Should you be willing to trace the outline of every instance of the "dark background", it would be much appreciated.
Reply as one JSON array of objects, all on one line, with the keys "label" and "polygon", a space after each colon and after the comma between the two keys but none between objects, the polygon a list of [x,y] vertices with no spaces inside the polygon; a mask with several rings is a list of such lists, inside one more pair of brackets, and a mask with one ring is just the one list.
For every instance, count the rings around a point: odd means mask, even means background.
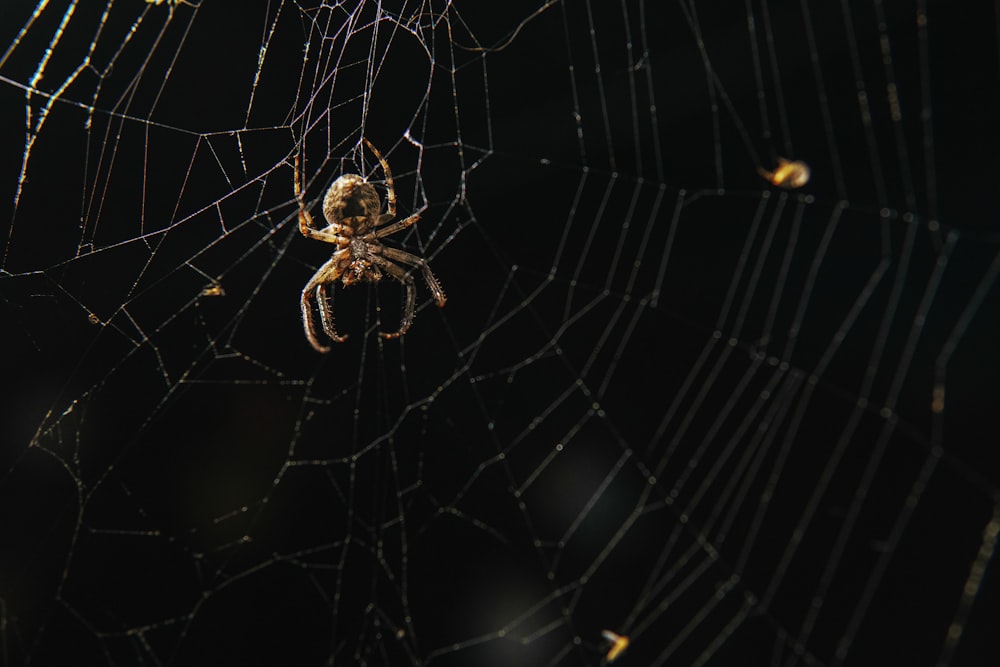
[{"label": "dark background", "polygon": [[[0,11],[0,302],[4,342],[0,495],[0,660],[4,664],[285,664],[598,665],[608,651],[604,628],[633,638],[616,664],[989,664],[988,632],[1000,618],[991,556],[1000,512],[996,440],[999,237],[996,220],[997,19],[987,2],[637,2],[385,3],[322,7],[307,2],[166,4],[92,3],[4,3]],[[337,289],[337,323],[350,340],[319,356],[302,337],[298,292],[331,250],[298,234],[290,159],[301,145],[313,216],[326,187],[341,173],[363,173],[383,189],[383,174],[359,142],[363,133],[388,157],[402,215],[421,210],[421,223],[390,241],[429,260],[449,299],[438,311],[418,277],[419,310],[411,332],[397,342],[374,335],[397,326],[401,293],[395,284]],[[757,173],[783,156],[808,161],[813,179],[800,191],[773,190]]]}]

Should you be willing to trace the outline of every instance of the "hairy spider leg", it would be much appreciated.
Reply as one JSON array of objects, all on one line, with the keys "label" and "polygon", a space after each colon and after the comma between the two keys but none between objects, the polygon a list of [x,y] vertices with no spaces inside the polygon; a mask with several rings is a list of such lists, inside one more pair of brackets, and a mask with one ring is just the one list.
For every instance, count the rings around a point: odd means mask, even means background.
[{"label": "hairy spider leg", "polygon": [[424,259],[402,250],[386,246],[382,248],[381,254],[388,258],[397,262],[405,264],[421,270],[424,278],[434,297],[438,307],[443,307],[447,301],[444,293],[438,282],[432,273],[428,262]]},{"label": "hairy spider leg", "polygon": [[329,261],[323,264],[310,279],[303,289],[301,297],[301,309],[305,334],[311,345],[319,352],[329,352],[330,348],[321,344],[318,338],[312,313],[312,300],[319,296],[318,306],[324,330],[331,339],[336,342],[344,342],[348,336],[336,334],[333,318],[332,307],[328,302],[326,284],[335,282],[342,274],[350,260],[349,249],[342,249],[335,252]]},{"label": "hairy spider leg", "polygon": [[323,328],[328,337],[335,342],[341,343],[347,340],[347,334],[339,335],[336,330],[333,314],[333,305],[335,289],[333,284],[322,283],[317,288],[317,303]]},{"label": "hairy spider leg", "polygon": [[379,336],[385,339],[392,339],[400,337],[406,333],[411,326],[415,311],[416,291],[413,277],[405,269],[378,255],[373,255],[372,260],[388,274],[403,283],[406,288],[406,296],[403,308],[400,328],[394,333],[379,332]]},{"label": "hairy spider leg", "polygon": [[410,216],[385,227],[380,228],[370,234],[375,239],[379,239],[394,234],[415,224],[419,219],[419,214],[414,214]]},{"label": "hairy spider leg", "polygon": [[294,192],[299,208],[299,230],[305,237],[339,245],[345,245],[349,243],[349,239],[339,234],[342,229],[341,225],[331,224],[322,229],[316,227],[314,220],[306,206],[301,185],[300,166],[300,153],[296,152],[294,160]]},{"label": "hairy spider leg", "polygon": [[376,147],[365,137],[362,138],[364,142],[375,155],[379,161],[383,169],[386,178],[387,194],[387,212],[381,216],[378,224],[383,224],[396,216],[396,199],[392,175],[388,163]]}]

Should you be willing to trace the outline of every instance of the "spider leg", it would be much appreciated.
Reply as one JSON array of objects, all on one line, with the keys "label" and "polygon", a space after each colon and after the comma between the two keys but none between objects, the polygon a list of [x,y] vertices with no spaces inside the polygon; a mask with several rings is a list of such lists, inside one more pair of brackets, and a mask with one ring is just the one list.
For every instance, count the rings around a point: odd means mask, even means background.
[{"label": "spider leg", "polygon": [[296,152],[293,165],[294,175],[293,179],[294,193],[297,202],[299,206],[299,220],[300,230],[303,235],[307,237],[310,235],[310,231],[314,229],[315,225],[312,217],[305,205],[300,174],[301,159],[300,152]]},{"label": "spider leg", "polygon": [[317,288],[317,292],[318,296],[317,300],[320,316],[324,331],[333,341],[338,343],[346,341],[347,335],[339,335],[336,330],[333,315],[333,286],[322,283]]},{"label": "spider leg", "polygon": [[305,237],[339,245],[347,245],[350,241],[339,234],[342,225],[329,225],[322,229],[317,228],[314,220],[305,204],[301,182],[300,167],[300,153],[296,152],[294,160],[294,194],[299,207],[298,219],[300,231]]},{"label": "spider leg", "polygon": [[301,311],[305,334],[309,342],[318,352],[325,353],[330,352],[330,347],[322,345],[319,341],[315,328],[312,316],[312,309],[311,300],[314,295],[314,291],[310,290],[303,290],[301,300]]},{"label": "spider leg", "polygon": [[386,246],[383,246],[381,254],[388,258],[397,262],[421,269],[424,278],[434,297],[438,307],[443,307],[446,302],[446,297],[440,285],[432,273],[429,265],[426,260],[422,258],[402,250]]},{"label": "spider leg", "polygon": [[386,177],[387,195],[387,213],[390,219],[395,217],[396,211],[396,199],[391,171],[387,162],[383,156],[367,138],[363,137],[364,142],[375,155],[379,161],[382,167]]},{"label": "spider leg", "polygon": [[379,332],[379,336],[385,339],[397,338],[406,333],[411,326],[415,310],[416,291],[413,277],[403,268],[378,255],[373,255],[372,259],[374,263],[378,264],[384,271],[404,284],[406,288],[406,294],[400,328],[394,333]]},{"label": "spider leg", "polygon": [[[374,238],[379,239],[394,234],[411,226],[419,220],[419,214],[415,214],[387,226],[377,229],[373,234]],[[382,223],[391,221],[387,219]]]},{"label": "spider leg", "polygon": [[330,260],[323,264],[309,280],[303,290],[301,296],[301,310],[305,334],[311,345],[319,352],[328,352],[330,348],[321,344],[319,341],[312,312],[312,300],[319,294],[319,310],[325,332],[336,342],[342,342],[346,340],[346,336],[337,335],[333,323],[332,309],[327,302],[325,285],[336,281],[343,272],[345,265],[345,258],[350,258],[346,250],[339,250],[333,254]]}]

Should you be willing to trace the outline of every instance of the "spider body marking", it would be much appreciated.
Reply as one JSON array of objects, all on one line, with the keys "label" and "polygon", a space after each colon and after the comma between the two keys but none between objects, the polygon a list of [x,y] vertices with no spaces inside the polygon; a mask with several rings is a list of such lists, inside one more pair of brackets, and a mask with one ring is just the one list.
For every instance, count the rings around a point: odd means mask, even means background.
[{"label": "spider body marking", "polygon": [[311,345],[319,352],[328,352],[330,348],[320,343],[315,325],[312,302],[316,301],[324,333],[335,342],[344,342],[348,336],[337,334],[332,309],[332,287],[338,279],[346,286],[364,282],[378,282],[386,275],[400,281],[406,289],[401,325],[395,333],[378,332],[381,337],[391,339],[404,335],[411,325],[415,310],[416,293],[412,270],[420,270],[439,307],[445,306],[446,297],[425,259],[402,250],[383,245],[380,239],[408,228],[419,220],[418,213],[393,223],[396,213],[396,199],[391,172],[387,162],[366,137],[362,139],[378,159],[385,174],[387,187],[386,212],[381,212],[381,200],[374,186],[358,174],[344,174],[332,183],[324,196],[323,211],[327,226],[318,229],[305,203],[300,172],[300,154],[296,153],[294,165],[294,192],[299,208],[299,231],[306,237],[338,246],[329,260],[321,266],[305,285],[301,297],[301,309],[305,334]]}]

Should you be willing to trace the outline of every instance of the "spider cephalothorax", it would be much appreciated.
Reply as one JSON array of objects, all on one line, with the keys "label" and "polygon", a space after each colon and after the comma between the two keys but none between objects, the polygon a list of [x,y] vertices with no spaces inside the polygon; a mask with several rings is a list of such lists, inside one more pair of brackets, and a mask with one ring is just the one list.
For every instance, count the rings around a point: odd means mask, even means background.
[{"label": "spider cephalothorax", "polygon": [[386,161],[368,139],[363,140],[377,157],[385,173],[387,192],[387,211],[381,214],[381,200],[374,186],[357,174],[345,174],[334,181],[324,196],[323,211],[328,226],[317,229],[305,204],[301,183],[299,154],[295,156],[294,193],[299,206],[299,228],[305,237],[337,245],[332,257],[318,269],[303,289],[301,300],[302,315],[306,337],[316,350],[326,353],[330,348],[320,344],[315,328],[311,302],[315,297],[324,332],[335,342],[343,342],[348,336],[336,333],[332,310],[332,301],[326,289],[340,278],[345,286],[361,282],[377,282],[386,274],[405,284],[406,292],[400,329],[393,333],[379,332],[383,338],[394,338],[405,334],[411,325],[415,309],[415,285],[411,272],[403,266],[420,269],[439,307],[445,306],[446,297],[425,260],[405,251],[383,245],[380,239],[407,228],[417,222],[419,215],[415,214],[391,224],[396,215],[396,200],[391,172]]}]

